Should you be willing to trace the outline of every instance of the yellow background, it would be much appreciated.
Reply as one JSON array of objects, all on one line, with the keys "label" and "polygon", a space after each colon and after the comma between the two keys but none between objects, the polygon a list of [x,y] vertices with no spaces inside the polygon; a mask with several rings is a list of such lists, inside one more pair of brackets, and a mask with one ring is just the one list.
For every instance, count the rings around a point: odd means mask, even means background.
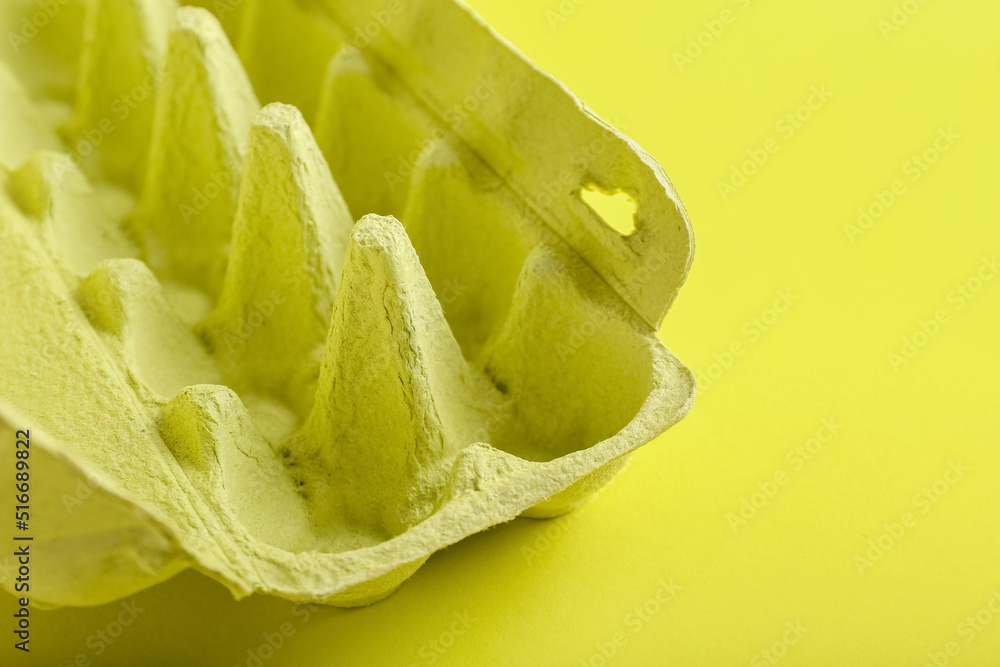
[{"label": "yellow background", "polygon": [[[262,597],[235,603],[221,586],[192,572],[136,596],[139,616],[99,657],[97,634],[118,618],[122,605],[34,613],[32,664],[68,664],[81,654],[94,665],[239,665],[287,621],[284,645],[263,665],[849,665],[1000,664],[1000,619],[987,607],[1000,587],[1000,355],[996,351],[1000,275],[963,303],[954,295],[1000,250],[996,161],[1000,151],[1000,5],[984,0],[797,2],[792,1],[476,0],[473,4],[501,33],[659,160],[672,178],[693,222],[698,248],[692,273],[661,333],[666,344],[698,374],[703,388],[689,418],[638,452],[615,480],[579,512],[554,522],[515,521],[438,553],[388,601],[360,610],[317,609],[305,624],[289,602]],[[724,200],[718,185],[771,138],[769,158]],[[896,200],[858,237],[846,229],[898,179]],[[939,131],[959,136],[915,182],[910,160],[933,146]],[[791,135],[779,122],[808,101],[813,87],[832,93]],[[725,11],[728,22],[689,63],[675,59]],[[796,450],[821,432],[825,419],[838,427],[808,462],[798,467]],[[890,356],[915,337],[921,345],[916,355],[894,369]],[[744,526],[732,524],[744,501],[759,505]],[[890,33],[894,5],[917,10]],[[879,540],[886,547],[870,565],[861,560]],[[791,295],[792,306],[770,310],[781,293]],[[936,502],[920,500],[926,487]]]}]

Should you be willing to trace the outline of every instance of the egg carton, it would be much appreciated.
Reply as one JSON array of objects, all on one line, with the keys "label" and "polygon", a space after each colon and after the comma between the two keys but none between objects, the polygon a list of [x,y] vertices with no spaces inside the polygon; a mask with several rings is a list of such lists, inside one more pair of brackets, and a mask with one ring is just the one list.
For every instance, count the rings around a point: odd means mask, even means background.
[{"label": "egg carton", "polygon": [[[617,472],[634,449],[658,436],[688,413],[696,390],[693,376],[657,338],[658,327],[687,273],[694,247],[687,216],[660,165],[508,45],[465,6],[452,0],[209,0],[183,8],[171,0],[61,0],[55,3],[9,0],[0,15],[11,49],[0,63],[0,446],[5,468],[26,459],[24,485],[32,558],[31,602],[44,605],[93,605],[123,598],[191,567],[225,584],[237,598],[260,592],[298,601],[357,607],[387,597],[435,551],[517,516],[554,517],[570,511]],[[589,191],[626,194],[636,205],[631,233],[615,231],[585,200]]]}]

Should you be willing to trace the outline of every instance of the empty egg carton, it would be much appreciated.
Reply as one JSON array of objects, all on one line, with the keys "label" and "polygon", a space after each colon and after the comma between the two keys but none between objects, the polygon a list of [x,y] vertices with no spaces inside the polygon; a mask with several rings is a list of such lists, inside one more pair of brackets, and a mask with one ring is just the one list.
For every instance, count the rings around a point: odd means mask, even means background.
[{"label": "empty egg carton", "polygon": [[[30,452],[33,601],[51,605],[91,605],[122,598],[191,566],[220,581],[238,597],[257,592],[348,607],[385,598],[436,550],[516,516],[552,517],[569,511],[618,471],[630,452],[682,419],[694,399],[694,376],[657,340],[657,327],[686,275],[694,248],[688,221],[660,165],[508,46],[465,7],[451,0],[204,0],[201,7],[178,7],[173,0],[66,0],[38,27],[34,1],[10,0],[0,12],[14,52],[0,62],[0,460],[12,461],[17,440]],[[636,203],[634,232],[624,235],[611,228],[580,196],[585,189],[627,193]]]}]

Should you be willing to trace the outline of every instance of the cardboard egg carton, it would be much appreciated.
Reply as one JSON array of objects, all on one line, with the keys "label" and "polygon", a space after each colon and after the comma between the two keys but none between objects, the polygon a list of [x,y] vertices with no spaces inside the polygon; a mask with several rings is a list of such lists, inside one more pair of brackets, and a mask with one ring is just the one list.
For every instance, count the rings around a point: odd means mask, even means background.
[{"label": "cardboard egg carton", "polygon": [[[383,599],[438,549],[517,516],[552,517],[570,511],[618,471],[632,450],[658,436],[687,413],[694,398],[694,376],[657,340],[657,328],[687,273],[694,247],[686,215],[660,166],[510,47],[462,5],[451,1],[217,0],[180,8],[171,0],[69,0],[29,39],[32,3],[13,0],[0,15],[19,47],[0,64],[0,283],[4,316],[0,322],[0,460],[14,461],[16,449],[30,450],[30,533],[34,552],[33,603],[92,606],[129,595],[192,567],[218,580],[239,597],[259,592],[304,601],[354,607]],[[636,204],[633,233],[618,233],[582,200],[582,191],[625,192]]]}]

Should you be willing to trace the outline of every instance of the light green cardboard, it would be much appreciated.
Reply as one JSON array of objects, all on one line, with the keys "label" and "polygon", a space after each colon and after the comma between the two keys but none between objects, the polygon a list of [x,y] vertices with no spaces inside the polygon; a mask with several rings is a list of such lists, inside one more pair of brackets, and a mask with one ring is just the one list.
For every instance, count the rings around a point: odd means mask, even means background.
[{"label": "light green cardboard", "polygon": [[[239,597],[255,593],[343,606],[367,605],[390,594],[435,551],[516,516],[551,517],[570,511],[617,472],[631,451],[656,437],[688,413],[694,396],[694,376],[657,339],[657,327],[685,277],[693,250],[690,227],[669,181],[653,160],[508,46],[462,5],[449,2],[247,0],[237,6],[177,7],[172,0],[89,0],[79,34],[60,26],[83,49],[76,61],[59,52],[31,67],[0,64],[0,285],[4,316],[0,321],[0,460],[12,460],[16,430],[31,430],[34,604],[93,605],[121,598],[192,567],[218,580]],[[622,236],[582,201],[580,191],[626,192],[637,204],[634,233]],[[77,79],[77,93],[47,92],[46,82]]]}]

